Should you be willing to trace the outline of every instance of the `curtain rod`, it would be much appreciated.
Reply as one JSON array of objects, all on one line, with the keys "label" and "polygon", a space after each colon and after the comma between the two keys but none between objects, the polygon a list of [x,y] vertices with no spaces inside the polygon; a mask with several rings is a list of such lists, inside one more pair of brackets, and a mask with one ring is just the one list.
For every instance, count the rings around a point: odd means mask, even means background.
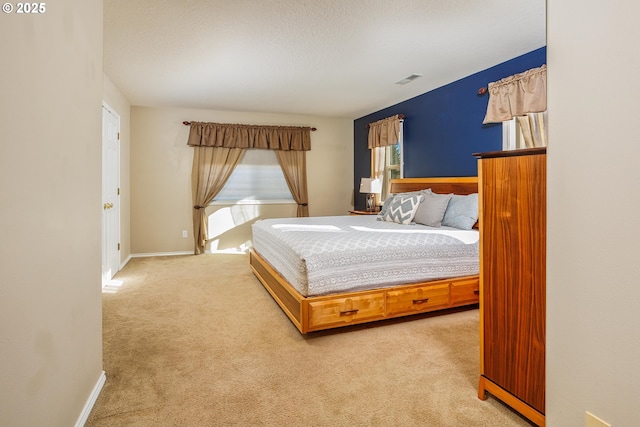
[{"label": "curtain rod", "polygon": [[[189,121],[183,121],[183,124],[187,126],[190,126],[191,124],[191,122]],[[318,128],[312,127],[311,126],[311,131],[316,131],[317,129]]]}]

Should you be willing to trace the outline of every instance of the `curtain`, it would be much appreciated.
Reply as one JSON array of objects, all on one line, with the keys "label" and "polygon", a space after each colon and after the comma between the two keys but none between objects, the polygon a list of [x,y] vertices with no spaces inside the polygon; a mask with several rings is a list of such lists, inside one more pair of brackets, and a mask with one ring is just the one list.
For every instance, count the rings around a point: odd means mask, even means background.
[{"label": "curtain", "polygon": [[205,208],[222,189],[244,153],[244,149],[240,148],[208,147],[195,146],[192,170],[193,229],[194,241],[194,255],[203,254],[208,236],[208,223]]},{"label": "curtain", "polygon": [[386,179],[385,167],[386,163],[386,147],[375,147],[371,149],[371,178],[378,178],[382,184],[382,190],[381,194],[374,194],[374,202],[376,205],[380,205],[382,201],[387,200],[389,184]]},{"label": "curtain", "polygon": [[294,199],[298,205],[297,210],[297,217],[309,217],[306,163],[306,153],[303,151],[290,151],[275,150],[276,154],[288,186]]},{"label": "curtain", "polygon": [[230,148],[260,148],[264,149],[306,151],[310,150],[310,127],[272,126],[266,126],[197,122],[191,122],[188,142],[189,146],[223,147]]},{"label": "curtain", "polygon": [[399,138],[400,126],[400,118],[398,114],[369,124],[368,143],[368,147],[371,149],[376,147],[380,147],[397,144]]},{"label": "curtain", "polygon": [[527,148],[534,147],[542,147],[547,146],[547,111],[540,113],[529,113],[525,116],[520,116],[516,117],[521,132]]},{"label": "curtain", "polygon": [[194,254],[203,254],[208,236],[208,224],[205,208],[223,188],[242,157],[245,149],[258,148],[275,150],[289,188],[298,205],[297,216],[309,216],[306,174],[306,151],[310,150],[310,137],[311,127],[275,126],[265,126],[195,122],[191,122],[189,136],[187,145],[195,147],[192,171],[193,226],[195,245]]},{"label": "curtain", "polygon": [[503,122],[511,119],[517,116],[523,116],[529,113],[543,112],[547,109],[546,90],[546,64],[540,67],[531,69],[525,72],[511,76],[488,84],[489,98],[486,115],[482,124]]}]

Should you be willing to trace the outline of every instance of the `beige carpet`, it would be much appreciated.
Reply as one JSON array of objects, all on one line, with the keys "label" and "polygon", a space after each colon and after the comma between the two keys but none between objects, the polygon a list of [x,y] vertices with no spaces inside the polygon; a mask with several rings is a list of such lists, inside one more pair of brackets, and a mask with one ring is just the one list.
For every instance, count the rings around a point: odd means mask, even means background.
[{"label": "beige carpet", "polygon": [[424,316],[407,321],[387,321],[369,326],[347,328],[301,336],[251,272],[246,255],[209,254],[197,256],[135,258],[116,276],[114,285],[105,289],[103,301],[104,335],[104,367],[107,379],[86,426],[248,426],[531,426],[526,421],[494,398],[482,401],[477,398],[479,364],[478,309],[466,310],[438,316]]}]

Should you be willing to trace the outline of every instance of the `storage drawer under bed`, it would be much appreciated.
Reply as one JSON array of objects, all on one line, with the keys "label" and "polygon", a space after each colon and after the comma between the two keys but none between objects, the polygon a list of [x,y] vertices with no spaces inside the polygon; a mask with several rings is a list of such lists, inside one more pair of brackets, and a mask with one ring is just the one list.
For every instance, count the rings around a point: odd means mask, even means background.
[{"label": "storage drawer under bed", "polygon": [[385,292],[380,292],[371,294],[335,299],[312,301],[309,302],[309,330],[322,328],[323,329],[329,326],[343,326],[347,324],[355,324],[378,319],[385,318]]},{"label": "storage drawer under bed", "polygon": [[451,287],[450,292],[451,298],[450,302],[452,306],[456,306],[477,303],[479,300],[479,279],[475,278],[467,280],[451,283]]},{"label": "storage drawer under bed", "polygon": [[387,314],[390,316],[404,314],[410,314],[433,310],[439,307],[447,307],[449,304],[449,283],[443,283],[443,284],[427,286],[387,292]]}]

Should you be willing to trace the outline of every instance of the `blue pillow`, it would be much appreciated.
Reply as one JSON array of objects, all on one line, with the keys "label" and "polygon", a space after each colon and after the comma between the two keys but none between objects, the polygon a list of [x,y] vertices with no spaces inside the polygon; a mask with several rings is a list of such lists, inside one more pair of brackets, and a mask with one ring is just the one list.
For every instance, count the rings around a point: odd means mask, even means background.
[{"label": "blue pillow", "polygon": [[465,230],[471,230],[478,219],[478,194],[475,193],[467,195],[453,195],[447,207],[442,221],[442,225]]}]

